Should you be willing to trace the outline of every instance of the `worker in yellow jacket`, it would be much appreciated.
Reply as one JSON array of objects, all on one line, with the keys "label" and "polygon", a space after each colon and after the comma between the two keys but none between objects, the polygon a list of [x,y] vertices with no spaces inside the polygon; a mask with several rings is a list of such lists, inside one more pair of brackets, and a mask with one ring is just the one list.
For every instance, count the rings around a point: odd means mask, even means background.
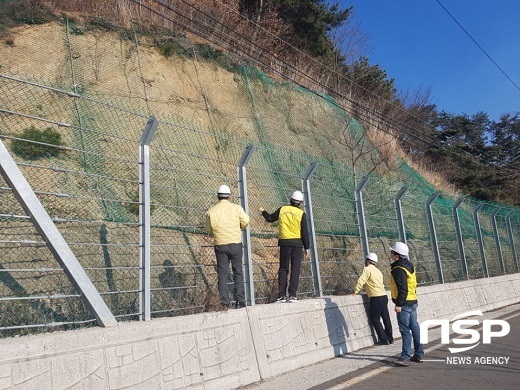
[{"label": "worker in yellow jacket", "polygon": [[245,307],[244,275],[242,263],[242,239],[241,230],[247,228],[249,221],[249,217],[241,206],[230,202],[231,192],[229,186],[225,185],[220,185],[217,191],[218,203],[211,208],[206,213],[206,230],[214,239],[214,251],[216,256],[219,294],[221,303],[224,308],[228,308],[230,304],[229,289],[227,284],[227,280],[229,272],[229,263],[231,263],[234,279],[234,288],[233,293],[235,301],[235,308],[240,308]]},{"label": "worker in yellow jacket", "polygon": [[[393,344],[394,340],[393,338],[392,327],[388,309],[388,297],[384,286],[382,272],[375,266],[378,262],[378,256],[374,253],[369,253],[365,260],[365,267],[357,282],[353,295],[357,295],[364,285],[369,300],[369,317],[373,327],[378,337],[376,344],[381,345]],[[380,324],[382,319],[384,327]]]},{"label": "worker in yellow jacket", "polygon": [[[278,245],[280,249],[279,259],[280,263],[278,275],[279,290],[277,302],[293,302],[298,300],[297,295],[301,265],[304,258],[308,256],[309,252],[310,243],[305,212],[300,207],[303,202],[303,194],[299,191],[294,191],[290,199],[290,204],[282,206],[271,214],[261,207],[259,210],[267,222],[272,222],[279,221],[279,236]],[[287,281],[290,268],[290,283],[287,291]],[[286,300],[286,295],[288,291],[289,300]]]}]

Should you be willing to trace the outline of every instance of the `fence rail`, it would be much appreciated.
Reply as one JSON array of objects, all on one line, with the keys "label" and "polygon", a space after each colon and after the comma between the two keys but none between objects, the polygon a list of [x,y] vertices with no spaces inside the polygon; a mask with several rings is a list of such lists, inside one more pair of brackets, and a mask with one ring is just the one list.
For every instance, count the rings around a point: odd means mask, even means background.
[{"label": "fence rail", "polygon": [[[250,227],[244,240],[244,263],[249,304],[271,303],[276,297],[278,262],[277,228],[266,223],[257,211],[260,206],[272,212],[286,202],[294,189],[302,189],[311,226],[314,253],[302,267],[299,296],[304,297],[350,293],[362,268],[364,255],[373,250],[383,259],[388,258],[390,244],[404,238],[408,243],[421,286],[519,272],[516,242],[520,229],[519,210],[466,198],[458,202],[447,194],[437,194],[407,172],[391,180],[375,173],[367,175],[360,168],[277,145],[266,138],[277,129],[260,125],[262,116],[256,115],[257,136],[245,140],[212,126],[198,126],[183,119],[145,115],[118,101],[60,89],[8,74],[0,74],[0,138],[5,151],[2,157],[14,159],[16,169],[2,161],[2,178],[0,185],[0,241],[4,253],[0,267],[0,329],[2,337],[81,326],[110,325],[116,321],[130,321],[216,310],[218,302],[217,283],[212,241],[203,228],[205,211],[216,201],[215,190],[223,182],[231,186],[236,203],[241,203],[251,216]],[[9,180],[17,169],[26,179],[49,220],[38,222],[22,203],[28,197]],[[55,228],[71,252],[64,255],[55,251],[45,233]],[[90,282],[98,299],[89,298],[82,290]],[[337,115],[340,126],[351,125],[353,118]],[[77,267],[68,264],[71,258],[77,259]],[[289,91],[302,99],[300,91]]]}]

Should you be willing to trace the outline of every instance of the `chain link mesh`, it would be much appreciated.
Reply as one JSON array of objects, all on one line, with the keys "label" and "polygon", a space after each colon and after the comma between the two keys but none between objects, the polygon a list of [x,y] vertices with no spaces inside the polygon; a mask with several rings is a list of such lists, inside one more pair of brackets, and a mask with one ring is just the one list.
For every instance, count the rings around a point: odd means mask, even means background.
[{"label": "chain link mesh", "polygon": [[[102,20],[87,26],[66,18],[60,22],[14,29],[14,46],[8,50],[0,49],[0,136],[38,197],[114,315],[121,321],[138,320],[140,286],[139,139],[150,114],[161,122],[150,147],[151,213],[151,311],[153,317],[180,315],[212,310],[219,304],[212,238],[204,232],[204,212],[216,202],[216,187],[227,183],[238,201],[237,165],[248,143],[256,147],[247,167],[255,303],[271,303],[277,295],[278,250],[276,224],[267,224],[257,210],[261,207],[271,212],[288,202],[290,194],[301,187],[302,176],[311,162],[319,163],[311,182],[313,212],[323,294],[349,294],[364,264],[355,201],[356,186],[365,175],[370,177],[363,194],[369,247],[380,256],[387,286],[390,274],[385,267],[390,247],[399,237],[393,199],[404,185],[408,188],[402,202],[407,239],[421,286],[439,282],[424,205],[435,189],[402,161],[387,164],[378,147],[369,141],[362,126],[327,96],[272,79],[255,68],[226,55],[221,49],[165,31],[150,37],[136,26],[124,29]],[[93,318],[7,185],[1,180],[0,233],[5,252],[0,267],[0,329],[3,336],[96,324]],[[452,214],[455,196],[443,193],[432,206],[445,282],[463,279]],[[469,279],[484,277],[473,212],[479,201],[468,198],[458,207]],[[496,217],[506,273],[519,272],[506,224],[511,221],[515,240],[520,233],[519,210],[504,207]],[[491,216],[498,205],[486,204],[479,212],[489,276],[501,275]],[[310,262],[306,261],[302,268],[299,294],[304,297],[316,296]],[[515,214],[506,220],[511,209]]]}]

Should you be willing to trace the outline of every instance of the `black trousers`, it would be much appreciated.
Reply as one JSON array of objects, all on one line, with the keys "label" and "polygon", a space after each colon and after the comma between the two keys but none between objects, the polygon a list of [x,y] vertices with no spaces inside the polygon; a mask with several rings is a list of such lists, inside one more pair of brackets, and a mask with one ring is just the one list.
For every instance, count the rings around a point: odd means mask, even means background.
[{"label": "black trousers", "polygon": [[288,291],[289,296],[296,296],[298,288],[299,282],[300,271],[303,258],[303,248],[296,246],[280,246],[280,263],[278,276],[279,286],[279,296],[286,296],[288,274],[290,268],[290,281]]},{"label": "black trousers", "polygon": [[244,279],[242,261],[242,243],[234,243],[236,244],[216,245],[215,244],[214,249],[216,257],[217,266],[218,286],[221,304],[229,305],[230,303],[228,283],[227,282],[229,271],[229,263],[231,263],[234,279],[234,286],[233,293],[234,299],[238,302],[245,302]]},{"label": "black trousers", "polygon": [[[384,341],[393,341],[392,326],[388,310],[388,298],[385,294],[384,296],[372,297],[370,299],[370,320],[377,334],[379,340]],[[383,321],[384,329],[381,323],[380,319],[384,320]]]}]

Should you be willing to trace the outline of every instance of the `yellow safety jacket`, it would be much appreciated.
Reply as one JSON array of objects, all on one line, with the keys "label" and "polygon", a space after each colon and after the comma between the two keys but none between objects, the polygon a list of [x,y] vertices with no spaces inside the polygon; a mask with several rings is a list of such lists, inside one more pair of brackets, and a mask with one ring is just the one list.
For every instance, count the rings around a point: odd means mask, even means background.
[{"label": "yellow safety jacket", "polygon": [[206,212],[206,219],[205,223],[207,232],[214,237],[214,245],[224,245],[238,243],[242,243],[242,235],[241,231],[247,227],[249,222],[249,217],[240,205],[232,203],[227,200],[221,200]]},{"label": "yellow safety jacket", "polygon": [[384,287],[384,280],[383,275],[379,269],[372,264],[368,264],[370,265],[365,266],[359,278],[355,287],[354,291],[357,295],[361,289],[364,285],[368,297],[377,297],[387,295],[387,293]]}]

